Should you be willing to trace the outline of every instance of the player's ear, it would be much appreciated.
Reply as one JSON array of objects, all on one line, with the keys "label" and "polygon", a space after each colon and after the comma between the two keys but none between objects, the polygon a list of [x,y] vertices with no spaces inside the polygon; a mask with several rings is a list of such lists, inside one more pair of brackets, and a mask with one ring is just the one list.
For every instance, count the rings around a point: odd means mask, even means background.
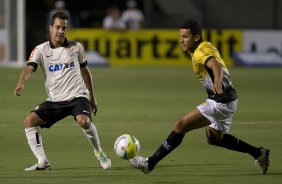
[{"label": "player's ear", "polygon": [[200,35],[196,35],[195,38],[195,40],[196,42],[200,40],[201,36]]},{"label": "player's ear", "polygon": [[51,31],[52,27],[52,25],[49,25],[49,31]]}]

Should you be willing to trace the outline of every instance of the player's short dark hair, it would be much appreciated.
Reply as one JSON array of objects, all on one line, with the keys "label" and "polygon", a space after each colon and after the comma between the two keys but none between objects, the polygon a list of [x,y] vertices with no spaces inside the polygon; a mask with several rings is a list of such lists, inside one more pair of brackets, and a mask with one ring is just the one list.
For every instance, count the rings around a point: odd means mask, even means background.
[{"label": "player's short dark hair", "polygon": [[68,20],[69,19],[68,15],[63,12],[58,12],[54,14],[53,13],[51,21],[51,25],[53,25],[56,18],[58,18],[64,20]]},{"label": "player's short dark hair", "polygon": [[182,29],[190,29],[191,33],[193,36],[198,35],[202,35],[202,32],[201,27],[196,21],[192,20],[189,20],[185,22],[179,27]]}]

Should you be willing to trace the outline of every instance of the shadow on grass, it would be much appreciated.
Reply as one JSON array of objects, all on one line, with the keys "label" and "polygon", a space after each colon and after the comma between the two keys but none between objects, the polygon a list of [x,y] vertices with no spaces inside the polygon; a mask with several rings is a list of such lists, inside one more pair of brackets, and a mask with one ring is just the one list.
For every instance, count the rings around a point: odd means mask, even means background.
[{"label": "shadow on grass", "polygon": [[[188,174],[186,175],[206,176],[256,176],[268,176],[266,175],[275,176],[281,176],[282,174],[282,170],[281,172],[277,171],[272,172],[271,170],[266,173],[268,174],[264,174],[260,173],[260,169],[259,168],[250,170],[241,170],[239,174],[238,169],[235,164],[222,164],[216,163],[214,164],[171,164],[167,165],[161,164],[156,166],[154,170],[167,170],[167,168],[172,168],[172,172],[181,172],[181,170],[185,170],[184,172]],[[192,172],[185,172],[189,170]],[[211,171],[210,167],[211,168],[213,169]],[[226,169],[228,166],[228,170]],[[198,171],[201,170],[201,172]]]},{"label": "shadow on grass", "polygon": [[[54,171],[69,170],[103,170],[102,168],[98,166],[96,167],[86,167],[80,166],[82,167],[62,167],[58,168],[52,167],[51,171],[54,170]],[[123,167],[112,167],[109,169],[105,171],[109,171],[108,170],[110,171],[117,170],[130,170],[135,169],[131,166],[125,166]]]}]

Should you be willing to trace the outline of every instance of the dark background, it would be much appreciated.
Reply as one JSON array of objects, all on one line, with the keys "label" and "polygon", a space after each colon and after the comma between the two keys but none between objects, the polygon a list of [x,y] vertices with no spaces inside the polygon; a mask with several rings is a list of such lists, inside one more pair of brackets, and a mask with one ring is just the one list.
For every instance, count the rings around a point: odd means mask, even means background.
[{"label": "dark background", "polygon": [[[144,13],[145,19],[145,28],[177,28],[184,20],[191,19],[197,20],[201,24],[203,28],[227,28],[250,29],[282,29],[282,0],[197,0],[136,0],[139,9]],[[122,11],[126,8],[126,0],[65,0],[66,8],[70,11],[73,25],[76,28],[102,28],[102,22],[107,13],[107,9],[114,4]],[[47,15],[50,10],[54,8],[55,0],[26,0],[26,23],[27,45],[27,57],[31,50],[31,48],[45,41],[48,36]]]}]

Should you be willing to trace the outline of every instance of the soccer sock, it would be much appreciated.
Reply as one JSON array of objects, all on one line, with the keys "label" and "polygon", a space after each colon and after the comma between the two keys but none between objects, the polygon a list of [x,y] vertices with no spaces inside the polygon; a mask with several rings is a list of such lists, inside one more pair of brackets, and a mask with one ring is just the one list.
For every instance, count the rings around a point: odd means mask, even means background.
[{"label": "soccer sock", "polygon": [[185,135],[177,133],[173,131],[172,131],[170,135],[168,137],[162,144],[158,149],[153,155],[154,156],[149,157],[148,162],[149,169],[152,170],[156,164],[166,156],[177,147],[180,145]]},{"label": "soccer sock", "polygon": [[29,145],[36,158],[38,159],[38,162],[48,162],[48,160],[45,154],[42,143],[42,139],[38,129],[37,127],[31,127],[29,128],[25,128],[25,132],[28,142]]},{"label": "soccer sock", "polygon": [[251,155],[255,158],[259,157],[261,155],[261,151],[260,148],[257,148],[229,134],[224,134],[222,139],[221,142],[217,145],[231,150],[232,150],[241,152],[250,154]]},{"label": "soccer sock", "polygon": [[100,147],[100,143],[98,135],[97,130],[94,124],[91,121],[89,129],[82,129],[87,139],[88,139],[94,150],[95,155],[96,154],[102,152],[102,148]]}]

